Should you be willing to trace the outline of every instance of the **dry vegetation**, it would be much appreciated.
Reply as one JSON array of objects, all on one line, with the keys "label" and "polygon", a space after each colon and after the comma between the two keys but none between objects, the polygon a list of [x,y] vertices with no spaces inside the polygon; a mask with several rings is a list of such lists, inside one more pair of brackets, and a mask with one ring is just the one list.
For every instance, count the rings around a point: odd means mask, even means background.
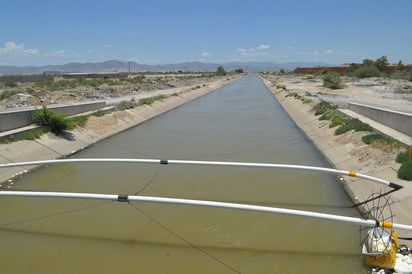
[{"label": "dry vegetation", "polygon": [[150,91],[167,89],[202,84],[220,79],[225,76],[217,76],[213,73],[205,73],[203,74],[140,74],[130,75],[124,78],[73,78],[55,77],[53,81],[40,81],[28,83],[11,82],[0,83],[0,109],[13,108],[17,107],[46,105],[59,103],[80,102],[91,100],[102,100],[124,96],[131,96],[143,91]]}]

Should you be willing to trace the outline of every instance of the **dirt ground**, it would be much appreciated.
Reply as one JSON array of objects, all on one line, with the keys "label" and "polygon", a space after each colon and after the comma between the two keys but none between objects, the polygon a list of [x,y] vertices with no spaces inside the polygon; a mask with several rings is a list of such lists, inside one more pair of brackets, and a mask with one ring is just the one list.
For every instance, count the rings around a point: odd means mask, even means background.
[{"label": "dirt ground", "polygon": [[130,75],[125,79],[118,78],[76,79],[68,79],[61,77],[55,77],[54,82],[50,82],[10,83],[0,83],[0,111],[5,111],[10,109],[33,106],[79,102],[111,99],[126,96],[136,96],[144,92],[149,92],[197,85],[201,86],[205,84],[217,81],[225,78],[227,76],[216,76],[208,74],[148,74],[142,75]]}]

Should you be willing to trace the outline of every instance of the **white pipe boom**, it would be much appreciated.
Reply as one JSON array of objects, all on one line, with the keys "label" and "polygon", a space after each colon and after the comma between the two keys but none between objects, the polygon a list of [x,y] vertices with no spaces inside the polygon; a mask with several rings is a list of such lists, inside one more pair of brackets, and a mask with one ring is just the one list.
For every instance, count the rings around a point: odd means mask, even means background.
[{"label": "white pipe boom", "polygon": [[371,220],[345,216],[298,210],[283,208],[270,207],[245,204],[232,203],[213,201],[199,200],[175,198],[148,196],[127,195],[109,194],[80,193],[64,192],[46,192],[24,191],[0,191],[0,196],[28,197],[49,198],[68,198],[91,199],[109,200],[123,202],[143,202],[160,203],[184,205],[222,208],[244,210],[280,214],[293,215],[327,220],[344,222],[371,227],[376,227],[402,229],[412,231],[412,226],[387,222],[380,222],[376,220]]},{"label": "white pipe boom", "polygon": [[281,164],[263,163],[232,162],[210,161],[201,161],[179,160],[170,160],[148,159],[108,158],[84,158],[82,159],[65,159],[47,160],[0,164],[0,168],[27,166],[51,164],[74,163],[135,163],[158,164],[165,164],[163,165],[172,164],[195,165],[222,166],[243,167],[279,168],[305,170],[336,174],[360,178],[376,182],[383,185],[397,189],[403,188],[401,186],[392,182],[371,176],[358,173],[354,171],[337,170],[337,169],[319,167],[300,165]]}]

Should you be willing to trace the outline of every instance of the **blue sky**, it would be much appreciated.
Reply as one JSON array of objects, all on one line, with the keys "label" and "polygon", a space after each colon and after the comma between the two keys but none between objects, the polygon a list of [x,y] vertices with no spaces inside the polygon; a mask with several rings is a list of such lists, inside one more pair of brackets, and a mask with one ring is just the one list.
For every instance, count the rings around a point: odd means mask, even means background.
[{"label": "blue sky", "polygon": [[109,60],[135,61],[144,64],[162,64],[197,61],[222,63],[236,61],[311,62],[322,62],[333,64],[360,62],[366,58],[374,60],[386,55],[391,63],[397,63],[400,59],[405,63],[412,63],[412,1],[408,0],[300,0],[271,1],[227,0],[190,1],[186,0],[163,1],[157,0],[137,1],[108,1],[66,0],[42,1],[6,0],[1,4],[0,19],[0,65],[38,65],[61,64],[72,62],[95,62]]}]

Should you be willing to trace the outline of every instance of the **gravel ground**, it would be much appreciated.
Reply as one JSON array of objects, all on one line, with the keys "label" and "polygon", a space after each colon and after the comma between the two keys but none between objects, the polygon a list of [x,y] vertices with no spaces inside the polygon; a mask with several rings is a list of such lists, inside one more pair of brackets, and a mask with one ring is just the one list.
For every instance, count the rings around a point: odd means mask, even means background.
[{"label": "gravel ground", "polygon": [[108,100],[128,96],[138,96],[142,93],[196,85],[202,86],[212,82],[226,78],[226,76],[213,76],[209,74],[152,74],[150,75],[144,75],[144,79],[141,75],[131,75],[126,79],[87,79],[82,82],[78,79],[65,79],[61,77],[56,77],[54,83],[13,83],[17,86],[11,86],[4,83],[0,83],[0,111],[4,111],[16,108],[54,104],[70,103],[100,100]]}]

